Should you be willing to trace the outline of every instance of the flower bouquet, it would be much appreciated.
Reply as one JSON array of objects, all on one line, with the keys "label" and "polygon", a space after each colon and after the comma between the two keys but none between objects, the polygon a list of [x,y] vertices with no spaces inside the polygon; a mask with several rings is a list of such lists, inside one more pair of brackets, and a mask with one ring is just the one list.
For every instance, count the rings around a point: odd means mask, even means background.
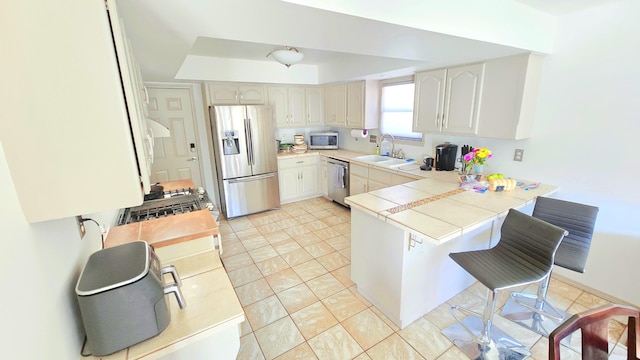
[{"label": "flower bouquet", "polygon": [[486,160],[492,157],[492,152],[486,148],[477,148],[463,156],[463,160],[466,165],[465,167],[469,173],[472,167],[476,174],[481,174],[483,170]]}]

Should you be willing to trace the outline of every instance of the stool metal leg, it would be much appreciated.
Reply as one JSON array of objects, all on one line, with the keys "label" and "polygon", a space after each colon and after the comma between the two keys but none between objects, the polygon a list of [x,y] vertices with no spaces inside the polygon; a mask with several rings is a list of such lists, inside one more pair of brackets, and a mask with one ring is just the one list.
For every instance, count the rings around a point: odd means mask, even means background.
[{"label": "stool metal leg", "polygon": [[556,308],[550,303],[546,299],[550,277],[548,277],[540,283],[538,287],[537,294],[529,294],[512,292],[501,313],[502,316],[509,320],[513,321],[526,328],[546,337],[568,317],[567,313]]},{"label": "stool metal leg", "polygon": [[[493,317],[495,312],[496,300],[496,292],[489,290],[487,292],[484,312],[481,317],[473,311],[457,306],[451,306],[452,313],[457,322],[441,332],[463,351],[466,355],[475,360],[488,360],[497,359],[519,360],[527,358],[531,354],[530,350],[493,325]],[[468,315],[462,320],[457,316],[456,311],[457,311]]]}]

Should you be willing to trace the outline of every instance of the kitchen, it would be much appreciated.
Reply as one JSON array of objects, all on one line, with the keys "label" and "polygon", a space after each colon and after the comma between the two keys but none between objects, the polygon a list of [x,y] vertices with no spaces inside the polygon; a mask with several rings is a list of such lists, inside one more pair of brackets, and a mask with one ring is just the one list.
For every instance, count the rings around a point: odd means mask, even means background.
[{"label": "kitchen", "polygon": [[[640,304],[637,289],[625,282],[625,277],[635,272],[633,255],[638,251],[638,194],[629,190],[628,180],[639,173],[633,162],[636,122],[639,104],[634,100],[639,92],[635,59],[640,55],[636,34],[640,32],[636,19],[639,12],[637,1],[594,2],[594,7],[574,12],[561,13],[548,30],[556,33],[553,48],[545,63],[535,121],[534,136],[526,140],[503,141],[478,138],[434,135],[428,138],[433,145],[448,141],[460,144],[468,143],[491,148],[497,154],[507,154],[493,159],[490,166],[506,174],[558,185],[561,197],[599,205],[601,209],[596,237],[587,273],[575,280],[634,304]],[[7,358],[75,358],[82,341],[81,328],[72,291],[81,267],[88,255],[99,246],[100,230],[88,224],[86,238],[80,241],[75,221],[72,217],[40,223],[28,224],[22,214],[8,166],[2,156],[1,176],[2,186],[3,283],[17,296],[3,299],[3,320],[13,326],[12,335],[2,338]],[[12,4],[4,2],[2,28],[3,44],[16,39],[11,27],[16,19],[47,22],[34,14],[57,14],[61,19],[68,15],[61,11],[34,9],[29,13],[16,14],[4,7]],[[31,91],[31,102],[19,103],[24,109],[32,105],[33,97],[48,95],[36,89],[60,80],[42,75],[25,84],[25,91]],[[10,119],[22,119],[16,109],[14,113],[2,113],[1,141],[5,147],[10,137],[18,137]],[[371,153],[370,144],[342,135],[344,148]],[[153,61],[173,63],[175,54],[159,54],[153,59],[141,60],[143,71]],[[85,215],[107,224],[114,222],[115,210]],[[17,76],[25,71],[20,63],[7,62],[6,76]],[[41,184],[33,191],[52,191],[46,173],[55,169],[42,169]],[[485,9],[469,8],[487,17],[503,13],[484,3]],[[525,159],[521,164],[511,160],[514,148],[525,148]],[[264,72],[237,79],[217,78],[224,81],[259,81]],[[147,69],[145,81],[169,81]],[[14,102],[13,89],[3,88],[3,102]],[[459,34],[466,29],[452,16],[450,27]],[[403,150],[421,156],[423,149],[403,145]],[[295,38],[283,36],[273,43],[298,43]],[[176,48],[184,48],[178,37],[168,37]],[[150,12],[147,21],[163,17]],[[36,38],[18,38],[26,43],[36,42]],[[360,16],[373,15],[361,8]],[[78,161],[90,163],[92,158],[79,158]],[[109,169],[95,169],[108,175]],[[40,56],[37,61],[44,61],[48,56]],[[3,57],[3,64],[12,59]],[[342,73],[340,67],[332,73]],[[247,27],[250,32],[261,32]],[[53,26],[62,26],[58,20]],[[91,114],[91,108],[82,110]],[[68,175],[80,177],[82,173]]]}]

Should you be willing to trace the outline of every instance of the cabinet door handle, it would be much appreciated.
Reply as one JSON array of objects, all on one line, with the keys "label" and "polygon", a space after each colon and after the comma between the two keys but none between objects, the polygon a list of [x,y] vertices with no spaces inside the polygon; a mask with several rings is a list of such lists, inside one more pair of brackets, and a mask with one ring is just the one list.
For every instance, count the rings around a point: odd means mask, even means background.
[{"label": "cabinet door handle", "polygon": [[144,95],[144,102],[147,104],[149,104],[149,97],[147,87],[143,85],[143,88],[142,88]]},{"label": "cabinet door handle", "polygon": [[298,161],[295,163],[300,164],[304,163],[304,161]]}]

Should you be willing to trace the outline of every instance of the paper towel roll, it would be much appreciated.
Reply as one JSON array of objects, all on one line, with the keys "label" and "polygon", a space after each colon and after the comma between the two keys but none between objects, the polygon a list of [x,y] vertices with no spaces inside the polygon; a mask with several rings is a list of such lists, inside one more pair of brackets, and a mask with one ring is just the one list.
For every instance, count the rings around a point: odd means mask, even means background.
[{"label": "paper towel roll", "polygon": [[358,138],[366,138],[368,135],[368,131],[365,129],[352,129],[351,132],[351,136],[357,139]]}]

